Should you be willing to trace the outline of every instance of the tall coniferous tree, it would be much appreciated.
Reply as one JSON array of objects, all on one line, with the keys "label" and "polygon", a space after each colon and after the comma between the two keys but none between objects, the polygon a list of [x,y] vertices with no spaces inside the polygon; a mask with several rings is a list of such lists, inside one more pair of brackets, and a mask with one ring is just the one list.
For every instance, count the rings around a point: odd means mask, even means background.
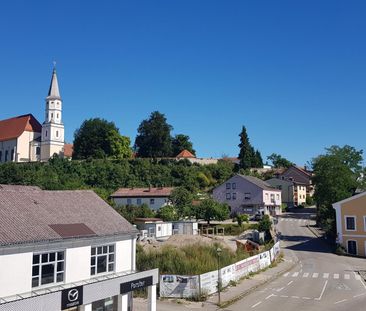
[{"label": "tall coniferous tree", "polygon": [[245,126],[243,126],[242,129],[241,133],[239,134],[240,140],[240,144],[238,145],[240,149],[239,155],[238,157],[240,161],[240,167],[244,169],[250,168],[252,165],[253,160],[254,150],[249,141],[249,140]]}]

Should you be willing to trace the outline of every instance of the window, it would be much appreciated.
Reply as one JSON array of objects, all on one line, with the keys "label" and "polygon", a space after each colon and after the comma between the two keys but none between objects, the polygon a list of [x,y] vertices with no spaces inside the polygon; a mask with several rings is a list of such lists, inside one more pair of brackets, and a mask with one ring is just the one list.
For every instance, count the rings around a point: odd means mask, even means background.
[{"label": "window", "polygon": [[97,274],[109,272],[113,272],[114,270],[115,256],[115,246],[113,245],[102,245],[104,246],[92,247],[91,250],[91,275],[95,275]]},{"label": "window", "polygon": [[279,194],[276,194],[276,199],[279,200]]},{"label": "window", "polygon": [[353,240],[348,240],[347,243],[347,252],[350,254],[356,255],[357,253],[357,242]]},{"label": "window", "polygon": [[265,196],[266,200],[268,200],[268,193],[266,193]]},{"label": "window", "polygon": [[57,113],[57,120],[59,117],[59,113]]},{"label": "window", "polygon": [[232,199],[235,200],[236,200],[236,193],[232,193]]},{"label": "window", "polygon": [[245,201],[246,200],[250,200],[251,198],[251,193],[245,193],[244,196]]},{"label": "window", "polygon": [[132,201],[129,197],[127,200],[127,205],[131,205],[132,203]]},{"label": "window", "polygon": [[57,130],[56,132],[56,137],[60,136],[59,135],[59,132]]},{"label": "window", "polygon": [[51,119],[53,119],[53,113],[51,113]]},{"label": "window", "polygon": [[232,183],[232,189],[236,189],[236,183]]},{"label": "window", "polygon": [[65,262],[64,251],[58,251],[60,252],[55,252],[36,254],[33,255],[32,272],[32,287],[36,287],[47,284],[63,282],[64,280],[64,272]]},{"label": "window", "polygon": [[12,149],[11,152],[11,161],[15,160],[14,159],[14,149]]},{"label": "window", "polygon": [[346,230],[351,231],[356,231],[356,219],[355,221],[356,217],[354,216],[345,216],[346,222]]},{"label": "window", "polygon": [[8,158],[8,150],[6,150],[5,153],[5,162],[7,162]]},{"label": "window", "polygon": [[150,199],[150,205],[154,205],[155,204],[155,200],[154,199]]},{"label": "window", "polygon": [[141,198],[138,198],[137,201],[137,205],[141,205],[142,203]]},{"label": "window", "polygon": [[47,137],[48,133],[46,129],[45,133],[45,137]]},{"label": "window", "polygon": [[230,183],[226,183],[226,189],[231,189],[231,184]]},{"label": "window", "polygon": [[2,151],[0,151],[0,163],[2,160]]},{"label": "window", "polygon": [[231,198],[231,194],[230,193],[226,193],[226,200],[230,200]]},{"label": "window", "polygon": [[36,147],[36,155],[40,155],[41,151],[41,148],[40,147]]},{"label": "window", "polygon": [[274,194],[270,194],[271,203],[272,202],[276,201],[275,200]]}]

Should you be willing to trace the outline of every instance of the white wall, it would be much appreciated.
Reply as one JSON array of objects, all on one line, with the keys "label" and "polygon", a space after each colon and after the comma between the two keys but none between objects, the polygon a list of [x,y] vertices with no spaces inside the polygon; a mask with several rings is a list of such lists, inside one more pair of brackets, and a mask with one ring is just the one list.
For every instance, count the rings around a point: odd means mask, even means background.
[{"label": "white wall", "polygon": [[91,246],[85,246],[87,247],[70,248],[66,250],[65,261],[66,259],[65,275],[66,273],[65,280],[66,283],[70,283],[88,279],[90,279],[90,270]]},{"label": "white wall", "polygon": [[32,265],[32,253],[20,253],[22,254],[4,255],[0,256],[0,297],[4,297],[29,292],[31,291],[31,287]]},{"label": "white wall", "polygon": [[115,255],[116,257],[116,261],[115,272],[120,272],[129,271],[133,270],[134,266],[134,262],[135,258],[134,253],[132,257],[132,252],[135,248],[135,241],[136,240],[132,239],[131,240],[127,240],[116,242],[116,251]]},{"label": "white wall", "polygon": [[2,158],[0,161],[1,162],[5,162],[5,152],[8,151],[7,163],[11,161],[11,150],[14,149],[14,158],[16,154],[17,144],[17,140],[15,139],[12,140],[4,141],[0,142],[0,151],[2,151]]},{"label": "white wall", "polygon": [[[141,197],[141,205],[143,204],[147,204],[150,208],[154,210],[158,210],[160,207],[164,206],[169,202],[168,198],[162,197],[149,197],[145,198]],[[138,205],[137,202],[137,197],[133,198],[130,198],[131,202],[132,203],[128,203],[127,198],[112,198],[116,205],[129,205],[127,204],[134,205]],[[154,204],[150,204],[150,199],[154,199]]]},{"label": "white wall", "polygon": [[[266,205],[278,205],[280,206],[282,201],[281,198],[281,191],[273,191],[263,190],[263,201],[265,204]],[[275,195],[274,196],[274,204],[271,200],[271,194]],[[267,193],[268,195],[268,196],[266,195]]]}]

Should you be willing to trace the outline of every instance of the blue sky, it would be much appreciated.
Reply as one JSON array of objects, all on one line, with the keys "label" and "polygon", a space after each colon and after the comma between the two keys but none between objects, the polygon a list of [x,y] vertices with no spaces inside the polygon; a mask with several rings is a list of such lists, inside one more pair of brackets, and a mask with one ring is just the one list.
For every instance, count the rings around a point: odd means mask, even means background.
[{"label": "blue sky", "polygon": [[242,125],[246,126],[252,144],[261,151],[263,158],[275,151],[300,165],[324,151],[324,147],[334,144],[342,145],[347,144],[366,151],[366,1],[292,1],[217,1],[213,0],[79,1],[15,1],[0,2],[0,119],[32,112],[42,123],[44,112],[44,101],[51,77],[52,61],[56,60],[61,93],[64,101],[63,119],[66,129],[66,140],[71,143],[75,129],[87,118],[100,117],[115,122],[123,135],[130,136],[133,144],[139,123],[155,110],[163,112],[174,129],[174,134],[183,133],[190,136],[199,157],[237,156],[238,152],[239,135]]}]

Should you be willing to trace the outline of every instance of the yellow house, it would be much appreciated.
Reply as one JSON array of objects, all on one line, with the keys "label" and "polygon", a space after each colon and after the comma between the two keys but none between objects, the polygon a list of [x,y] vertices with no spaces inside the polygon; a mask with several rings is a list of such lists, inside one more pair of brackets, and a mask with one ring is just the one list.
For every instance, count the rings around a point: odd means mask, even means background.
[{"label": "yellow house", "polygon": [[336,220],[338,243],[344,247],[349,254],[351,254],[366,257],[366,192],[364,192],[333,204],[336,214]]}]

